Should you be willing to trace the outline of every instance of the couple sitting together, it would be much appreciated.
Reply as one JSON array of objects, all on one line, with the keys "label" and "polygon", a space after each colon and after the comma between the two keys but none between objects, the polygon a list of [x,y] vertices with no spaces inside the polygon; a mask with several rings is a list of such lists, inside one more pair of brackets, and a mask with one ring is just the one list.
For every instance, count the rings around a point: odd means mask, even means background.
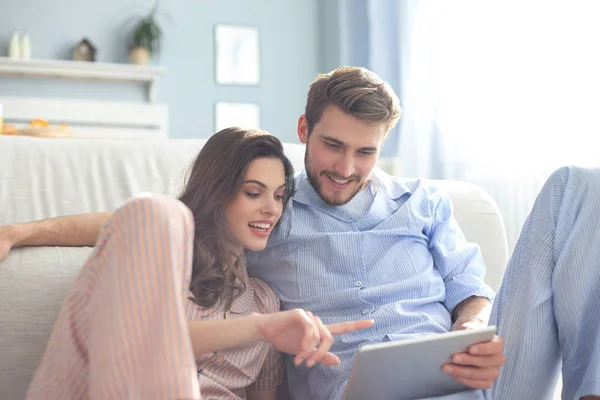
[{"label": "couple sitting together", "polygon": [[547,180],[525,224],[497,295],[483,281],[485,266],[478,246],[468,243],[454,217],[449,196],[419,180],[392,177],[374,168],[388,132],[400,118],[399,100],[391,88],[375,74],[363,68],[344,67],[319,76],[310,86],[305,111],[298,121],[297,135],[306,146],[304,170],[295,175],[278,139],[265,131],[229,128],[212,135],[194,161],[182,193],[176,200],[162,195],[140,195],[111,212],[66,216],[0,228],[0,249],[31,245],[96,246],[64,301],[45,352],[28,390],[27,399],[147,398],[168,399],[275,399],[282,382],[292,399],[341,399],[357,351],[362,344],[402,340],[414,336],[497,325],[498,337],[473,346],[441,367],[449,376],[473,389],[447,397],[462,399],[536,400],[550,398],[561,363],[565,399],[599,399],[600,391],[600,170],[562,167]]}]

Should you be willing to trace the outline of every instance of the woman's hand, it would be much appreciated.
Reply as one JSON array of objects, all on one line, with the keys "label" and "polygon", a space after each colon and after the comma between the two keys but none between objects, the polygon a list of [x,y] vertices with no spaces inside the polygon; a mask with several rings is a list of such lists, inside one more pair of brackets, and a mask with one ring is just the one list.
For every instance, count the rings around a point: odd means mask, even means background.
[{"label": "woman's hand", "polygon": [[317,362],[332,366],[340,364],[340,359],[329,351],[333,343],[333,335],[337,335],[367,328],[374,324],[374,320],[361,320],[328,325],[324,325],[319,317],[300,309],[292,310],[265,315],[259,326],[259,333],[262,339],[270,342],[280,351],[297,356],[293,360],[297,366],[305,360],[308,367],[312,367]]}]

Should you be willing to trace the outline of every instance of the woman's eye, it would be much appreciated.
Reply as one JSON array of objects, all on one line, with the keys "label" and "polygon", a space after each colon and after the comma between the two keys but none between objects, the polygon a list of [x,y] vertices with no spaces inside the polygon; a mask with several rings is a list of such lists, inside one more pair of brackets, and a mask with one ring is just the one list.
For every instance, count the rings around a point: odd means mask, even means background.
[{"label": "woman's eye", "polygon": [[259,197],[259,193],[254,193],[246,192],[246,195],[251,198],[255,198]]},{"label": "woman's eye", "polygon": [[285,200],[284,199],[284,196],[282,195],[277,195],[275,196],[276,200],[281,201]]}]

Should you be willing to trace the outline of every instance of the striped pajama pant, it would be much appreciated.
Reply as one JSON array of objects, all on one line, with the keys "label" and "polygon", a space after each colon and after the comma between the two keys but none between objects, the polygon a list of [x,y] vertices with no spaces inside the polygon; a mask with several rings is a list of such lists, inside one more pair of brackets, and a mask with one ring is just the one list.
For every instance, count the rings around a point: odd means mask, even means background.
[{"label": "striped pajama pant", "polygon": [[600,169],[586,169],[574,167],[566,167],[558,170],[549,178],[539,195],[531,212],[527,219],[506,270],[493,307],[490,323],[498,326],[500,336],[504,337],[506,362],[493,388],[486,393],[486,398],[496,400],[535,400],[552,399],[555,386],[562,365],[563,399],[577,399],[585,395],[600,395]]},{"label": "striped pajama pant", "polygon": [[184,308],[189,292],[194,224],[191,212],[179,201],[163,196],[152,196],[133,199],[117,209],[99,237],[95,249],[77,278],[63,305],[40,365],[28,390],[27,399],[200,399],[199,383]]}]

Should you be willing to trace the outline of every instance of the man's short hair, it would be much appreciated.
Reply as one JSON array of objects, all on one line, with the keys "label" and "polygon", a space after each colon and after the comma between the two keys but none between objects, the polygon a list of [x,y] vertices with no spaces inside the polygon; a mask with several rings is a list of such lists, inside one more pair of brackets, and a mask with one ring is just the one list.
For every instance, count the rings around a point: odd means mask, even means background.
[{"label": "man's short hair", "polygon": [[326,74],[320,74],[312,83],[309,89],[305,111],[309,135],[319,121],[325,108],[329,105],[334,105],[345,113],[353,116],[360,120],[377,124],[386,124],[386,133],[395,126],[401,115],[401,109],[398,97],[390,85],[373,72],[361,67],[346,66],[334,70]]}]

